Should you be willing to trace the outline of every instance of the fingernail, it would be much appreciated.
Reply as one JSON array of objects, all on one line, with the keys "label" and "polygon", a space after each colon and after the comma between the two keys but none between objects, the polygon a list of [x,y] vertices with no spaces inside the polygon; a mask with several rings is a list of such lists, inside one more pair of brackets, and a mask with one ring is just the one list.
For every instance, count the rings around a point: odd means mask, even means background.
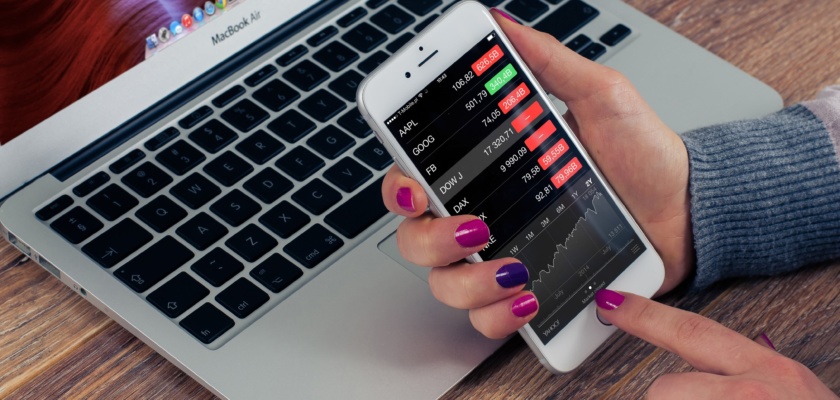
[{"label": "fingernail", "polygon": [[407,211],[412,212],[416,211],[414,205],[412,193],[410,188],[406,187],[401,187],[397,192],[396,199],[399,206],[403,209]]},{"label": "fingernail", "polygon": [[496,273],[496,280],[499,285],[505,288],[512,288],[524,284],[528,282],[529,274],[527,269],[522,263],[512,263],[502,266]]},{"label": "fingernail", "polygon": [[521,318],[527,316],[537,311],[538,307],[538,303],[536,298],[533,294],[529,294],[519,298],[515,300],[511,307],[511,310],[514,315]]},{"label": "fingernail", "polygon": [[518,24],[520,24],[521,23],[505,12],[500,9],[493,7],[495,8],[491,8],[491,11],[495,11],[495,12],[509,20],[514,22]]},{"label": "fingernail", "polygon": [[461,247],[468,248],[480,245],[486,243],[489,239],[490,236],[489,229],[483,221],[479,219],[477,219],[461,224],[457,229],[455,233],[455,239]]},{"label": "fingernail", "polygon": [[772,342],[766,334],[767,333],[763,333],[762,332],[761,337],[774,351],[778,351]]},{"label": "fingernail", "polygon": [[625,298],[624,296],[617,292],[605,289],[602,289],[595,293],[595,301],[597,306],[603,309],[608,310],[614,310],[620,306],[623,302]]}]

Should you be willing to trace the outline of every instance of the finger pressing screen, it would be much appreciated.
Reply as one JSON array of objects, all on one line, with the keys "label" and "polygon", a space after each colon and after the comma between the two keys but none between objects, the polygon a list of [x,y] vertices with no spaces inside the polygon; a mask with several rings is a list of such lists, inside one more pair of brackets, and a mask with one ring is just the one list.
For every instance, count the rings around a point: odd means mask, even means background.
[{"label": "finger pressing screen", "polygon": [[429,284],[432,292],[438,300],[452,307],[463,309],[472,309],[486,306],[509,297],[520,292],[528,281],[529,275],[526,267],[513,258],[505,258],[473,264],[459,263],[446,267],[434,268],[429,275]]},{"label": "finger pressing screen", "polygon": [[397,231],[397,243],[402,256],[407,260],[419,265],[433,267],[449,265],[481,250],[489,240],[490,234],[489,229],[485,223],[476,217],[470,215],[435,218],[428,213],[420,217],[406,219],[400,225]]}]

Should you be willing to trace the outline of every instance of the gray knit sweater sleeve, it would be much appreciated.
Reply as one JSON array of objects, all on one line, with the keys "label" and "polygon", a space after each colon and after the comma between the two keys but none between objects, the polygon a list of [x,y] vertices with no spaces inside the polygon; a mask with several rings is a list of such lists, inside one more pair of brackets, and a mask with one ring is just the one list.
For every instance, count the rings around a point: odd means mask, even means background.
[{"label": "gray knit sweater sleeve", "polygon": [[763,118],[708,127],[686,133],[682,136],[689,153],[691,209],[697,264],[693,287],[700,288],[722,279],[739,276],[771,275],[790,271],[811,263],[840,258],[840,165],[838,161],[840,137],[840,85],[826,90],[815,100],[792,106]]}]

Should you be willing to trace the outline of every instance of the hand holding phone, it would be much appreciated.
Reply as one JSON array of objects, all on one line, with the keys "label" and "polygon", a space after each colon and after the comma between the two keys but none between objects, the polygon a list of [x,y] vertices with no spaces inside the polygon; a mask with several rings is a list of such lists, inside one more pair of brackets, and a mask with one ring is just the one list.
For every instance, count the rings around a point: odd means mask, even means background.
[{"label": "hand holding phone", "polygon": [[[610,232],[623,244],[633,241],[647,249],[651,248],[615,197],[581,147],[506,41],[495,24],[481,7],[461,11],[457,26],[447,27],[444,22],[453,17],[445,17],[423,37],[408,45],[405,53],[396,55],[391,63],[374,75],[360,92],[360,103],[369,113],[376,130],[386,133],[382,138],[407,174],[417,178],[418,183],[393,171],[385,181],[386,204],[396,209],[386,193],[396,193],[397,186],[413,188],[416,210],[421,213],[426,198],[416,190],[419,186],[434,197],[428,198],[432,209],[440,215],[472,214],[484,216],[495,238],[473,256],[472,261],[512,255],[522,260],[531,270],[532,279],[526,287],[535,289],[541,303],[540,312],[522,332],[544,363],[555,371],[566,371],[580,363],[611,331],[597,321],[588,299],[598,286],[622,287],[649,296],[659,287],[661,272],[657,278],[655,252],[639,249],[639,254],[653,254],[654,263],[638,264],[645,257],[638,256],[612,271],[618,278],[602,275],[621,252],[610,239]],[[519,295],[522,287],[506,291],[493,290],[489,285],[484,296],[468,296],[473,299],[490,300],[487,304],[458,304],[457,294],[444,302],[472,309],[473,323],[483,332],[488,333],[487,327],[498,327],[497,334],[518,323],[514,318],[491,320],[488,316],[501,314],[505,298],[492,296]],[[441,121],[439,129],[422,131],[421,122],[413,121],[418,125],[396,124],[415,132],[402,131],[404,135],[438,132],[422,146],[406,146],[399,141],[400,131],[390,129],[387,121],[398,122],[401,117],[416,116],[426,105],[422,99],[430,93],[432,100],[427,119],[416,117],[422,121]],[[431,220],[424,218],[406,221],[399,234],[406,239],[415,236],[420,239],[432,232],[452,232],[458,224],[444,221],[476,218],[463,216]],[[413,153],[416,147],[418,153],[441,153],[443,176],[448,175],[453,166],[466,159],[474,160],[458,171],[457,180],[445,179],[442,186]],[[578,84],[591,83],[566,80],[550,90],[562,97],[568,94],[570,110],[587,111],[573,96],[582,93]],[[505,258],[460,269],[474,275],[473,282],[482,282],[480,274],[491,277],[482,281],[492,283],[492,268],[501,265]],[[430,53],[421,58],[419,45],[434,50],[447,52],[448,57],[429,69],[419,65]],[[593,272],[594,263],[570,262],[563,268],[555,268],[560,255],[568,260],[584,255],[596,257],[596,247],[605,261]],[[547,276],[552,272],[560,272],[565,283],[539,286],[543,282],[532,278],[537,275]],[[535,40],[517,43],[525,53],[545,54],[535,50],[546,38],[540,37]],[[523,182],[520,186],[505,186],[504,174],[512,169]],[[573,244],[576,237],[597,237],[597,231],[602,233],[601,243]],[[491,126],[470,126],[473,135],[458,135],[458,128],[467,126],[472,121]],[[440,30],[446,30],[448,39],[437,44],[428,38]],[[622,119],[614,117],[596,125],[596,130],[614,124]],[[505,130],[511,130],[512,144],[498,140]],[[579,59],[570,58],[569,72],[580,70]],[[481,117],[470,118],[471,106],[477,104],[482,112]],[[540,236],[560,236],[558,240],[538,245]],[[381,107],[368,101],[364,93],[381,99]],[[515,35],[526,35],[526,28],[516,26],[512,31]],[[390,70],[403,81],[384,79]],[[444,90],[457,92],[465,87],[465,95],[459,98]],[[373,89],[381,78],[388,90]],[[546,329],[534,330],[536,320],[541,320]],[[637,269],[637,265],[651,265],[649,273]],[[512,201],[505,201],[505,194],[520,194]],[[480,205],[471,207],[472,202],[468,196],[479,199]],[[590,278],[602,279],[589,289]],[[411,247],[409,240],[403,240],[400,248]],[[487,158],[469,158],[479,151]],[[437,141],[449,144],[433,150]],[[483,182],[484,189],[473,187],[474,182]],[[449,272],[459,270],[458,266],[439,270]],[[480,31],[469,35],[467,26]],[[464,38],[463,43],[454,43],[453,38]],[[452,249],[441,247],[439,253],[446,253]],[[576,122],[587,120],[583,112]],[[641,130],[636,127],[627,131],[633,134]],[[411,58],[400,61],[404,54],[410,54]],[[659,121],[648,111],[649,120]],[[443,97],[433,97],[439,89]],[[575,237],[572,232],[588,232]],[[540,318],[547,308],[551,313]],[[537,69],[543,72],[557,68]],[[436,123],[427,122],[427,129]],[[551,185],[545,192],[543,184]],[[401,85],[405,90],[394,90]],[[454,32],[463,27],[464,32]],[[531,179],[526,174],[533,171]]]}]

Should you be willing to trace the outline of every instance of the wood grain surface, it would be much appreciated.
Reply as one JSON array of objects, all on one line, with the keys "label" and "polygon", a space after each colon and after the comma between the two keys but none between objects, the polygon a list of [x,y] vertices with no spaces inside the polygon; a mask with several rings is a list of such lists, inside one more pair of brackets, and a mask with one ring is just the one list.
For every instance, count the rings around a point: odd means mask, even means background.
[{"label": "wood grain surface", "polygon": [[[213,395],[21,254],[2,241],[0,253],[0,398],[213,398]],[[833,0],[628,0],[628,3],[777,89],[788,104],[811,98],[822,87],[840,82],[840,6]],[[708,316],[751,338],[765,331],[783,354],[796,359],[816,372],[835,392],[840,389],[840,264],[817,265],[791,274],[771,278],[722,282],[699,294],[678,290],[662,298],[662,302]],[[559,377],[546,372],[520,339],[516,337],[443,397],[447,399],[642,398],[651,381],[662,374],[691,370],[681,359],[619,332],[580,369]]]}]

